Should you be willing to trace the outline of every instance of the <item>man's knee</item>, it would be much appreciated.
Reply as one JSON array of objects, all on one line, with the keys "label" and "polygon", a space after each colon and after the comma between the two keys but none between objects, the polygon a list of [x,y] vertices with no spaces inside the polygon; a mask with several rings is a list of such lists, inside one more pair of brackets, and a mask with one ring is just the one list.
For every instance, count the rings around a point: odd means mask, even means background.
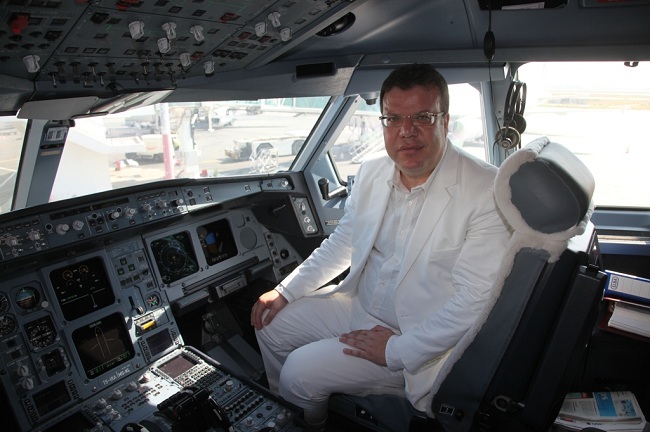
[{"label": "man's knee", "polygon": [[310,346],[306,345],[291,352],[287,358],[282,369],[279,382],[280,394],[284,397],[288,396],[287,392],[295,396],[308,399],[326,397],[329,392],[329,384],[327,378],[328,374],[327,369],[329,365],[316,356]]}]

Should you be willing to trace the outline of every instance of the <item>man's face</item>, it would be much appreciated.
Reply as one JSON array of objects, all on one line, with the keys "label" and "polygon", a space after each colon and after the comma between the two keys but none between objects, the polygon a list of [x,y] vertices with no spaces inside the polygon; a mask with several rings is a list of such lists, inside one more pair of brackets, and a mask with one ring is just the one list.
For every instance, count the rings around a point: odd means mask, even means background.
[{"label": "man's face", "polygon": [[[444,152],[449,121],[449,114],[445,112],[444,116],[438,116],[433,125],[421,126],[415,126],[409,117],[404,118],[403,124],[398,127],[383,127],[385,147],[388,154],[400,170],[404,184],[409,188],[424,183],[441,159]],[[437,87],[427,88],[420,86],[416,86],[406,90],[395,87],[384,94],[382,110],[383,115],[393,115],[406,116],[423,112],[437,113],[441,111],[440,91]]]}]

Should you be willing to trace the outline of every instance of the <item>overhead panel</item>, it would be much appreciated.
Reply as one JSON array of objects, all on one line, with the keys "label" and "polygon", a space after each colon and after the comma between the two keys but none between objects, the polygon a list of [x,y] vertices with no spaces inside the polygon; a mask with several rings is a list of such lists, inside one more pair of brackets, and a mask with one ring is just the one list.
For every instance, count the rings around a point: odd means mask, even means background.
[{"label": "overhead panel", "polygon": [[259,66],[272,60],[276,51],[280,54],[301,37],[315,32],[353,6],[355,1],[333,0],[282,0],[273,2],[256,0],[188,0],[182,1],[154,0],[115,0],[75,1],[27,0],[2,2],[5,7],[0,12],[3,25],[0,31],[0,74],[37,81],[41,89],[49,85],[74,90],[103,86],[122,80],[129,81],[128,87],[144,87],[157,80],[163,88],[175,84],[179,79],[198,76],[210,76],[216,72],[242,70],[252,63]]}]

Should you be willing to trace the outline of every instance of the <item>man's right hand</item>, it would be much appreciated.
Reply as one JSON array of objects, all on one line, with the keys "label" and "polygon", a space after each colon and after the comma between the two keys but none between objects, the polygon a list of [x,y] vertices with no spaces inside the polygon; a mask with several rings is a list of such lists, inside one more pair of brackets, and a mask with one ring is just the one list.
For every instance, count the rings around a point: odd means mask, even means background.
[{"label": "man's right hand", "polygon": [[[253,306],[251,313],[251,324],[255,329],[260,330],[264,325],[268,325],[272,321],[276,314],[288,304],[288,300],[275,290],[271,290],[261,295]],[[268,309],[269,311],[262,321],[263,314]]]}]

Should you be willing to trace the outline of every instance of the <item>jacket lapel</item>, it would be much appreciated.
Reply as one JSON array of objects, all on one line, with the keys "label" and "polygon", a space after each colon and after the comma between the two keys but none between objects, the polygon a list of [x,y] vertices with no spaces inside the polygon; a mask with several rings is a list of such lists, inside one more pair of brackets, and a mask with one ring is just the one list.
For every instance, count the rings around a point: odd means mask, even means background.
[{"label": "jacket lapel", "polygon": [[[383,167],[382,172],[388,175],[379,175],[376,180],[370,184],[368,188],[360,189],[354,192],[362,194],[357,203],[357,215],[364,215],[355,221],[353,238],[352,269],[357,269],[356,273],[360,274],[373,246],[381,225],[391,191],[388,185],[389,179],[393,176],[394,164],[388,159],[389,162]],[[356,275],[351,273],[350,280]]]}]

